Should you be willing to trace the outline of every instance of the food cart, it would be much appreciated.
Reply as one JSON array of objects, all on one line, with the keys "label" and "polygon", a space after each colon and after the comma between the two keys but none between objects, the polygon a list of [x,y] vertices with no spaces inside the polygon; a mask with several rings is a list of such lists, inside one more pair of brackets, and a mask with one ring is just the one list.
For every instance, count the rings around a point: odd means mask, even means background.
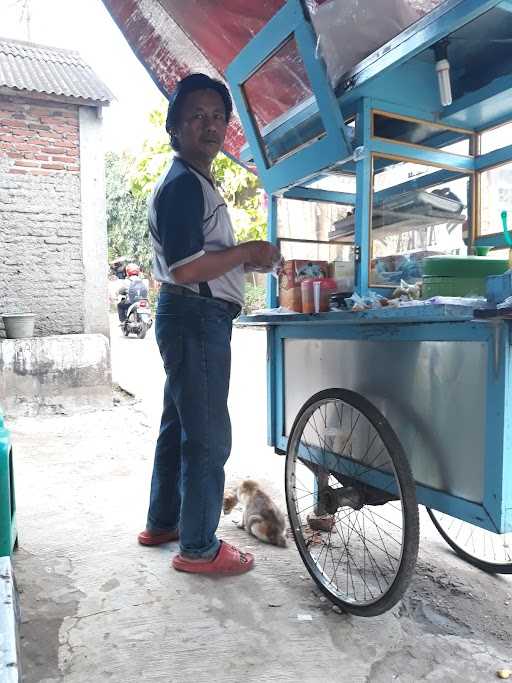
[{"label": "food cart", "polygon": [[[374,291],[386,295],[401,281],[420,280],[423,261],[431,254],[465,255],[479,246],[505,247],[499,213],[512,205],[512,129],[511,79],[503,61],[512,59],[512,3],[465,0],[441,3],[348,71],[336,64],[336,39],[335,12],[343,12],[343,2],[327,3],[330,17],[321,17],[323,5],[288,0],[229,66],[226,73],[249,144],[244,160],[254,162],[271,198],[269,237],[280,245],[285,258],[319,259],[354,262],[355,290],[363,297]],[[389,609],[401,597],[415,568],[419,534],[418,504],[426,507],[439,532],[458,554],[486,571],[512,573],[511,338],[510,321],[503,316],[477,320],[474,301],[460,301],[378,308],[357,312],[344,310],[308,315],[271,311],[244,319],[245,323],[268,326],[269,439],[278,452],[286,453],[286,499],[294,538],[307,570],[330,600],[358,615],[371,616]],[[334,204],[341,210],[331,232],[316,237],[298,221],[284,227],[278,215],[283,199]],[[282,99],[275,103],[273,120],[259,93],[274,93],[278,74],[293,106],[285,110]],[[268,308],[277,308],[277,293],[274,281]]]},{"label": "food cart", "polygon": [[[359,310],[336,310],[310,315],[279,310],[277,282],[271,277],[267,312],[244,318],[244,324],[266,325],[268,338],[268,442],[286,457],[286,498],[293,535],[306,568],[321,590],[343,609],[365,617],[382,613],[399,601],[414,571],[419,541],[419,505],[425,506],[441,535],[460,556],[486,571],[512,573],[512,487],[511,324],[505,313],[477,318],[481,300],[437,300],[407,305],[366,307],[378,294],[388,298],[403,279],[408,285],[421,280],[430,257],[463,259],[482,247],[501,249],[507,245],[500,223],[501,212],[512,208],[512,3],[508,0],[266,0],[257,6],[238,0],[186,4],[163,0],[149,12],[140,2],[131,15],[122,12],[119,0],[108,0],[107,5],[164,91],[180,68],[169,56],[177,26],[229,83],[243,130],[231,127],[226,150],[256,169],[269,198],[269,236],[289,261],[330,263],[330,268],[363,299]],[[430,274],[451,286],[454,272],[442,271]],[[318,216],[332,217],[329,230]]]}]

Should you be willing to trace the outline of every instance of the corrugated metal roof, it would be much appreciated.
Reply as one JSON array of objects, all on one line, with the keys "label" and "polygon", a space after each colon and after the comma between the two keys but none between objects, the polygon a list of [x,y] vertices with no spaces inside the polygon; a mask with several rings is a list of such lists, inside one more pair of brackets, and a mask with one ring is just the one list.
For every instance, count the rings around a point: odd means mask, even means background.
[{"label": "corrugated metal roof", "polygon": [[78,52],[4,38],[0,38],[0,86],[21,90],[83,99],[108,104],[114,96],[95,74],[91,67],[84,62]]}]

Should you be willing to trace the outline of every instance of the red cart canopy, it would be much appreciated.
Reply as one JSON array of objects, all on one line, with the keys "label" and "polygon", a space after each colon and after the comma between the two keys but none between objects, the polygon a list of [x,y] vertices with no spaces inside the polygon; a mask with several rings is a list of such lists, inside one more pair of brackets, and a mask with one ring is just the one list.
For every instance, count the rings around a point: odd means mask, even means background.
[{"label": "red cart canopy", "polygon": [[[228,65],[243,48],[285,3],[284,0],[168,0],[102,0],[139,59],[144,65],[161,91],[167,96],[174,88],[177,81],[188,73],[200,71],[221,79]],[[363,33],[369,36],[367,53],[380,46],[421,15],[440,4],[441,0],[374,0],[309,0],[314,25],[319,27],[322,11],[334,33],[325,37],[325,46],[340,44],[337,33],[352,22],[356,25],[363,23],[355,13],[366,2],[373,12],[381,12],[380,21],[367,20]],[[265,125],[309,97],[311,93],[301,62],[292,45],[283,49],[250,83],[248,95],[259,124]],[[226,137],[225,151],[237,158],[245,141],[239,121],[234,117]],[[331,69],[340,68],[339,60]],[[363,8],[363,18],[369,12]],[[390,11],[396,18],[390,21]],[[338,57],[334,52],[332,57],[335,61]],[[336,15],[336,23],[330,19]]]}]

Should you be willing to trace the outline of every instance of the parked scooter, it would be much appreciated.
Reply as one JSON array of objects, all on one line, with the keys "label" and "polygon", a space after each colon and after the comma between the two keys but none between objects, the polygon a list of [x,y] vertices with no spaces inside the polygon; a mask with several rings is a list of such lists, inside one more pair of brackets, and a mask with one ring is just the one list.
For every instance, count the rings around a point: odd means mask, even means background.
[{"label": "parked scooter", "polygon": [[136,334],[139,339],[144,339],[148,330],[150,329],[153,323],[152,315],[150,305],[148,299],[140,299],[132,304],[127,311],[125,320],[120,324],[123,335],[127,337],[131,334]]}]

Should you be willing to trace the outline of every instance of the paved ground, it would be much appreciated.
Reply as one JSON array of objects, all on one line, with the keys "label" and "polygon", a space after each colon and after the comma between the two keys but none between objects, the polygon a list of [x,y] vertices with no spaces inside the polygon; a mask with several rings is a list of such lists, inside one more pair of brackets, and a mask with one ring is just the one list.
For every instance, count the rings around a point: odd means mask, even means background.
[{"label": "paved ground", "polygon": [[[19,510],[20,546],[15,562],[23,609],[23,651],[26,683],[126,683],[148,681],[163,683],[234,683],[240,681],[347,682],[494,681],[496,669],[512,665],[511,578],[488,576],[464,564],[434,535],[429,521],[423,519],[423,536],[416,576],[405,600],[392,611],[375,619],[360,619],[334,612],[316,591],[293,547],[278,549],[258,544],[223,517],[220,535],[256,553],[257,567],[248,576],[219,580],[181,575],[168,567],[174,546],[146,550],[134,542],[145,516],[154,438],[157,426],[163,378],[152,334],[146,340],[122,339],[114,329],[112,341],[115,378],[141,398],[138,403],[122,398],[112,410],[78,415],[19,420],[13,425]],[[231,408],[234,425],[234,447],[227,478],[250,475],[260,479],[282,500],[282,459],[265,446],[265,338],[263,333],[245,330],[235,332]]]}]

